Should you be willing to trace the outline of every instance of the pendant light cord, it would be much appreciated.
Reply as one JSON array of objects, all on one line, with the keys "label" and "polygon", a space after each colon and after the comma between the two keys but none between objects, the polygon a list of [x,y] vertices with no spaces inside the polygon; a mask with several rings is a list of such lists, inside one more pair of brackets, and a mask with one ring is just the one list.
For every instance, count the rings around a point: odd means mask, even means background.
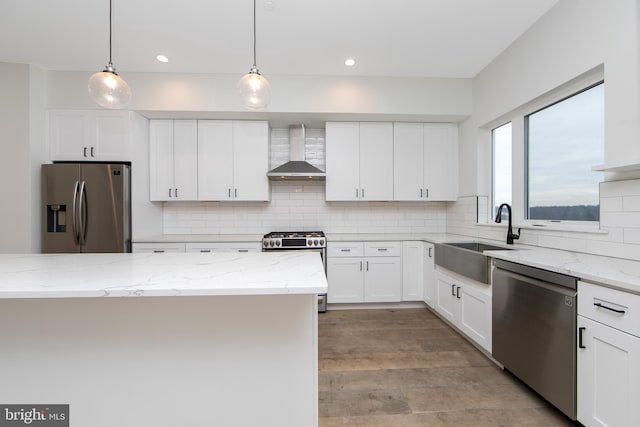
[{"label": "pendant light cord", "polygon": [[256,0],[253,0],[253,67],[256,68]]},{"label": "pendant light cord", "polygon": [[109,0],[109,65],[112,66],[112,0]]}]

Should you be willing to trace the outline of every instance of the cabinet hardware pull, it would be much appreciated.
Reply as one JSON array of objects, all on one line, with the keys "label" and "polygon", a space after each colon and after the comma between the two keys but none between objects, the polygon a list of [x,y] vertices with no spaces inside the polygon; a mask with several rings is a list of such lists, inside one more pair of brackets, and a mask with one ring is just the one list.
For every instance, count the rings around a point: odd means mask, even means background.
[{"label": "cabinet hardware pull", "polygon": [[369,261],[366,261],[366,271],[369,271]]},{"label": "cabinet hardware pull", "polygon": [[432,249],[430,246],[428,249],[428,257],[431,258],[432,258]]},{"label": "cabinet hardware pull", "polygon": [[90,153],[91,157],[95,157],[94,154],[94,149],[95,151],[94,147],[91,147],[90,149]]},{"label": "cabinet hardware pull", "polygon": [[426,194],[425,197],[428,198],[429,198],[429,189],[427,189],[425,190]]},{"label": "cabinet hardware pull", "polygon": [[173,197],[172,196],[172,190],[170,187],[168,191],[169,193],[169,198]]},{"label": "cabinet hardware pull", "polygon": [[163,253],[166,251],[162,250],[153,250],[153,253]]},{"label": "cabinet hardware pull", "polygon": [[178,195],[178,190],[176,187],[175,192],[175,196],[177,199]]},{"label": "cabinet hardware pull", "polygon": [[579,341],[578,345],[580,349],[586,349],[586,346],[583,345],[583,333],[586,328],[584,327],[579,327],[579,333],[578,335]]},{"label": "cabinet hardware pull", "polygon": [[87,147],[83,147],[83,156],[86,157],[87,157]]},{"label": "cabinet hardware pull", "polygon": [[231,198],[231,190],[229,187],[228,192],[228,198]]},{"label": "cabinet hardware pull", "polygon": [[363,263],[364,262],[360,261],[360,271],[364,270],[363,269]]},{"label": "cabinet hardware pull", "polygon": [[234,197],[237,198],[238,196],[238,192],[236,187],[234,190]]},{"label": "cabinet hardware pull", "polygon": [[388,250],[388,248],[380,248],[376,249],[379,251],[383,251],[383,252]]},{"label": "cabinet hardware pull", "polygon": [[423,198],[423,190],[421,187],[420,192],[420,198]]},{"label": "cabinet hardware pull", "polygon": [[362,198],[364,199],[365,193],[364,194],[364,189],[361,189]]},{"label": "cabinet hardware pull", "polygon": [[460,299],[461,298],[459,293],[460,289],[460,286],[457,286],[456,291],[456,295],[457,299]]},{"label": "cabinet hardware pull", "polygon": [[341,249],[341,252],[349,252],[352,250],[348,248],[345,249]]},{"label": "cabinet hardware pull", "polygon": [[452,296],[455,296],[455,286],[457,285],[453,284],[452,283],[451,288],[452,288],[451,293]]},{"label": "cabinet hardware pull", "polygon": [[625,314],[627,312],[624,310],[620,310],[609,307],[600,303],[598,303],[594,302],[594,306],[595,306],[621,314]]},{"label": "cabinet hardware pull", "polygon": [[246,253],[250,251],[247,249],[239,249],[238,252],[242,253]]},{"label": "cabinet hardware pull", "polygon": [[359,194],[358,188],[357,187],[355,191],[356,193],[356,198],[358,198]]},{"label": "cabinet hardware pull", "polygon": [[209,249],[201,249],[200,252],[203,253],[209,253],[212,251]]}]

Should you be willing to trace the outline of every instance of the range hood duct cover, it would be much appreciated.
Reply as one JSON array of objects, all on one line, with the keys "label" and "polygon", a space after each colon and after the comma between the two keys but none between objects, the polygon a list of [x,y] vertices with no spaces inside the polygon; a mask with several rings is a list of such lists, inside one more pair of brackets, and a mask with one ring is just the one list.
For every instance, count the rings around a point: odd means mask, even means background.
[{"label": "range hood duct cover", "polygon": [[293,125],[289,127],[290,133],[290,160],[282,165],[268,172],[267,175],[271,180],[289,180],[293,179],[316,180],[325,180],[325,172],[316,167],[305,160],[305,130],[304,125]]}]

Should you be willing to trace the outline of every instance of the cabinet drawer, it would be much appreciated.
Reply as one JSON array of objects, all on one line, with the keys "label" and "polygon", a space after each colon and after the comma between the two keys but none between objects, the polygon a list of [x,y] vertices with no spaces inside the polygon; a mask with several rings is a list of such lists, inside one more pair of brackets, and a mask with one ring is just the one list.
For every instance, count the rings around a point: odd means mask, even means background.
[{"label": "cabinet drawer", "polygon": [[578,281],[578,314],[635,336],[640,337],[640,296],[604,287],[581,281]]},{"label": "cabinet drawer", "polygon": [[185,243],[132,243],[132,253],[176,253],[185,252]]},{"label": "cabinet drawer", "polygon": [[402,250],[402,242],[364,242],[364,252],[365,256],[392,256],[397,257],[401,256]]},{"label": "cabinet drawer", "polygon": [[261,252],[261,245],[257,242],[225,242],[223,243],[186,243],[186,252],[215,253],[228,252],[238,252],[242,253],[251,252]]},{"label": "cabinet drawer", "polygon": [[361,257],[364,255],[363,242],[340,242],[336,243],[332,242],[328,242],[327,247],[327,257]]}]

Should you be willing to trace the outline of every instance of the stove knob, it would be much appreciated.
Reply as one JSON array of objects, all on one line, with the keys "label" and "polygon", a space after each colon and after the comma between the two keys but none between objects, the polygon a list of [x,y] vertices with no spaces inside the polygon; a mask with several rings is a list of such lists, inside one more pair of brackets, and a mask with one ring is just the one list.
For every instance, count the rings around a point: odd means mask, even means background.
[{"label": "stove knob", "polygon": [[324,242],[325,244],[324,240],[321,239],[320,241],[320,245],[323,246],[324,246]]},{"label": "stove knob", "polygon": [[310,238],[307,242],[307,244],[308,246],[312,246],[313,242]]},{"label": "stove knob", "polygon": [[314,246],[317,246],[319,243],[317,239],[315,240],[314,241]]},{"label": "stove knob", "polygon": [[269,242],[269,244],[272,248],[274,245],[274,241],[273,240]]},{"label": "stove knob", "polygon": [[263,244],[264,247],[268,247],[269,246],[269,242],[268,241],[264,241]]},{"label": "stove knob", "polygon": [[280,240],[277,240],[276,242],[276,246],[278,246],[279,247],[281,243]]}]

